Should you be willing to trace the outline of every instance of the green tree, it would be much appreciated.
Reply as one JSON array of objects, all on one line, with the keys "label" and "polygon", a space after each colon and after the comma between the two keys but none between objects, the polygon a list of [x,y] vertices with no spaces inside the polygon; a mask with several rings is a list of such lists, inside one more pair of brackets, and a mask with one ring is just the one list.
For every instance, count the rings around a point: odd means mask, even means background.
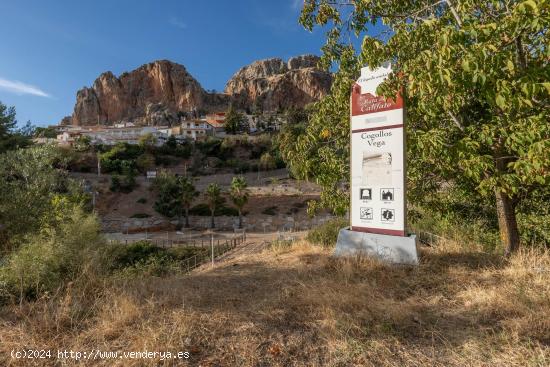
[{"label": "green tree", "polygon": [[0,142],[4,143],[8,139],[15,129],[17,123],[16,116],[16,112],[14,107],[9,107],[9,108],[0,102]]},{"label": "green tree", "polygon": [[182,211],[182,197],[181,186],[177,178],[173,173],[163,170],[158,173],[158,174],[153,183],[154,188],[158,194],[157,198],[154,204],[154,209],[161,214],[170,218],[177,217],[181,217]]},{"label": "green tree", "polygon": [[245,119],[243,115],[239,112],[234,109],[233,106],[230,106],[225,116],[225,121],[224,128],[227,133],[231,134],[235,134],[244,130],[245,126]]},{"label": "green tree", "polygon": [[178,145],[175,135],[170,135],[166,141],[165,146],[172,151],[174,151],[177,149]]},{"label": "green tree", "polygon": [[34,128],[29,122],[20,130],[16,129],[17,124],[16,115],[16,111],[14,107],[9,107],[9,108],[0,102],[0,154],[9,150],[26,147],[31,144]]},{"label": "green tree", "polygon": [[139,171],[143,173],[144,173],[151,168],[155,166],[155,158],[152,154],[148,153],[144,153],[138,157],[136,161],[136,165]]},{"label": "green tree", "polygon": [[205,191],[205,195],[207,202],[209,208],[211,213],[211,228],[215,228],[214,214],[217,207],[223,204],[223,199],[221,195],[221,190],[218,184],[214,183],[210,183],[207,187]]},{"label": "green tree", "polygon": [[285,118],[287,123],[290,124],[298,124],[307,121],[308,117],[308,112],[305,108],[289,107],[285,112]]},{"label": "green tree", "polygon": [[[318,105],[305,134],[296,145],[294,155],[304,154],[299,164],[307,163],[305,171],[315,176],[327,191],[337,194],[330,204],[341,209],[347,205],[347,183],[341,177],[349,177],[348,155],[349,127],[349,104],[349,90],[361,64],[376,67],[390,59],[394,64],[394,72],[378,90],[386,96],[394,96],[398,90],[402,90],[408,106],[410,151],[416,154],[409,164],[416,174],[409,178],[413,180],[432,180],[437,186],[452,183],[487,199],[491,196],[496,208],[501,239],[506,255],[520,247],[515,208],[533,193],[550,184],[550,102],[550,75],[549,59],[550,2],[545,0],[509,1],[441,1],[419,2],[374,0],[337,3],[327,0],[305,2],[300,21],[310,31],[316,25],[330,25],[322,61],[325,68],[335,62],[339,67],[330,95]],[[364,37],[359,54],[348,42],[349,31]],[[369,30],[380,20],[389,30],[374,37]],[[312,156],[312,150],[325,163],[320,167]]]},{"label": "green tree", "polygon": [[151,133],[147,133],[139,137],[139,145],[147,152],[152,153],[154,150],[157,143],[157,138]]},{"label": "green tree", "polygon": [[76,140],[74,144],[74,150],[80,152],[84,152],[89,150],[91,146],[91,138],[88,136],[82,135],[84,136],[79,136]]},{"label": "green tree", "polygon": [[230,196],[234,204],[237,208],[239,216],[239,228],[242,228],[242,210],[244,206],[248,201],[249,197],[249,193],[247,189],[247,184],[246,179],[242,176],[233,177],[231,184],[230,191]]},{"label": "green tree", "polygon": [[185,227],[188,228],[190,227],[189,220],[189,210],[193,202],[199,193],[195,188],[193,184],[191,179],[186,177],[180,177],[179,182],[181,193],[181,203],[184,209],[185,219]]},{"label": "green tree", "polygon": [[20,244],[26,234],[38,232],[41,228],[55,227],[55,223],[64,219],[56,215],[56,202],[66,198],[67,205],[80,206],[86,203],[87,197],[82,193],[82,189],[78,183],[70,179],[64,171],[56,168],[63,165],[59,151],[53,147],[47,146],[35,146],[25,149],[12,150],[0,155],[0,218],[0,250],[10,250]]},{"label": "green tree", "polygon": [[36,127],[34,131],[34,135],[37,137],[50,138],[54,138],[54,140],[57,136],[57,132],[55,128],[49,127]]}]

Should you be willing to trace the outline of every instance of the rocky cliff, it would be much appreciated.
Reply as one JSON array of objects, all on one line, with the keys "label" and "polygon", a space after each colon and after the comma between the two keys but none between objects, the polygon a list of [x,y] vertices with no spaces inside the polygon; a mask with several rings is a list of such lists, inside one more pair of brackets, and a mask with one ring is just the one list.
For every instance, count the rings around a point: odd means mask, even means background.
[{"label": "rocky cliff", "polygon": [[184,67],[166,60],[163,60],[144,65],[129,73],[124,73],[118,78],[110,72],[103,73],[95,81],[91,88],[84,88],[78,91],[72,121],[73,125],[107,124],[122,120],[144,122],[149,113],[187,111],[202,105],[205,99],[206,93],[195,79],[188,73]]},{"label": "rocky cliff", "polygon": [[228,82],[225,89],[225,93],[231,96],[235,104],[240,108],[255,109],[260,109],[264,111],[270,111],[292,107],[302,107],[321,98],[327,94],[332,82],[331,74],[317,68],[318,57],[311,55],[305,55],[292,58],[286,62],[278,58],[257,61],[240,69]]},{"label": "rocky cliff", "polygon": [[316,68],[318,57],[306,55],[293,58],[286,63],[279,59],[269,59],[256,62],[239,70],[227,84],[225,93],[213,94],[207,93],[183,66],[166,60],[157,61],[144,65],[133,71],[121,74],[118,78],[110,72],[103,73],[95,81],[92,87],[86,87],[77,92],[77,98],[72,117],[63,119],[62,123],[78,125],[110,124],[120,121],[132,121],[142,124],[168,124],[178,121],[180,115],[196,110],[207,112],[225,110],[231,102],[237,107],[248,110],[258,108],[267,111],[290,107],[302,107],[322,97],[328,92],[331,82],[331,75]]}]

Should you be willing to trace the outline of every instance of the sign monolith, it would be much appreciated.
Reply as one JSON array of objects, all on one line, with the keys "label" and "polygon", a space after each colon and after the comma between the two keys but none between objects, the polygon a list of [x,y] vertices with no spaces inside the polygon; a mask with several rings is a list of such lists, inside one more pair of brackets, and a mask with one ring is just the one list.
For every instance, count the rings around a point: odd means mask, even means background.
[{"label": "sign monolith", "polygon": [[407,234],[406,211],[406,183],[405,114],[403,97],[399,95],[392,99],[377,95],[377,88],[392,72],[390,64],[374,69],[362,68],[360,77],[353,86],[351,96],[350,133],[351,137],[350,218],[350,227],[340,231],[335,255],[363,252],[395,263],[417,263],[416,236]]}]

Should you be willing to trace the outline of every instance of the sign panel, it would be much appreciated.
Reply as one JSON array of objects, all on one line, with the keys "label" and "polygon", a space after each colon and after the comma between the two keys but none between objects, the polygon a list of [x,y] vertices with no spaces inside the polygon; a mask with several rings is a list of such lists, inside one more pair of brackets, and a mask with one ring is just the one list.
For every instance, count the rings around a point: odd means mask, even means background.
[{"label": "sign panel", "polygon": [[362,68],[360,77],[354,85],[351,98],[351,230],[356,231],[401,236],[405,236],[406,222],[405,162],[404,117],[403,100],[401,96],[397,96],[396,101],[376,95],[376,89],[392,71],[391,66],[374,69]]}]

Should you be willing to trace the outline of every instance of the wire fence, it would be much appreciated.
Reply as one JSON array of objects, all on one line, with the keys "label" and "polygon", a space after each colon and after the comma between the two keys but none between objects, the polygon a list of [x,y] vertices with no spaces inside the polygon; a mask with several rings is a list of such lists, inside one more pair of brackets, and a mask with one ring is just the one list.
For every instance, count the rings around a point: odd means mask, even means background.
[{"label": "wire fence", "polygon": [[[202,237],[198,239],[173,239],[151,238],[136,238],[114,239],[109,239],[108,242],[110,244],[118,244],[129,245],[138,242],[147,242],[157,247],[168,248],[179,247],[183,247],[202,248],[211,246],[211,238]],[[219,246],[229,240],[222,238],[218,238],[214,240],[215,245]],[[236,233],[234,238],[229,239],[244,237],[246,240],[246,235],[244,231],[240,233]]]},{"label": "wire fence", "polygon": [[187,258],[183,259],[180,264],[181,270],[188,273],[199,266],[207,262],[213,261],[217,258],[238,246],[246,241],[246,234],[244,231],[232,237],[224,239],[214,239],[213,236],[209,239],[205,239],[203,238],[199,240],[195,239],[186,241],[171,240],[165,239],[153,239],[109,240],[109,244],[118,244],[127,245],[138,242],[145,241],[155,246],[165,248],[182,247],[188,247],[200,249],[208,249],[211,251],[203,251]]},{"label": "wire fence", "polygon": [[240,244],[244,243],[246,240],[246,234],[244,233],[236,237],[228,239],[224,241],[220,244],[218,239],[218,244],[214,245],[210,242],[212,253],[208,256],[204,254],[197,254],[183,260],[181,266],[182,270],[188,273],[199,266],[205,263],[210,261],[214,262],[214,260],[224,254],[233,249]]},{"label": "wire fence", "polygon": [[434,234],[430,232],[419,230],[413,230],[413,233],[415,233],[420,244],[426,246],[433,247],[437,246],[440,242],[445,241],[450,241],[450,239]]}]

